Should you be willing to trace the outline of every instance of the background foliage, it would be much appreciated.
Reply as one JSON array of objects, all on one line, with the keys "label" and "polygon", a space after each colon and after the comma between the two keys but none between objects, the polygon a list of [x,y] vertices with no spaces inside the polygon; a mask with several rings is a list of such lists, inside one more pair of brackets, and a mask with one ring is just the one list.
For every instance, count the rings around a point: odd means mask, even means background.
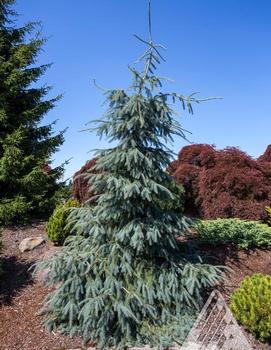
[{"label": "background foliage", "polygon": [[[77,199],[82,203],[88,202],[95,203],[95,194],[88,182],[88,180],[92,175],[97,173],[95,166],[97,159],[94,158],[90,160],[78,171],[74,174],[74,178],[72,188],[72,193],[73,197]],[[173,195],[173,197],[163,199],[163,201],[159,200],[159,197],[154,197],[154,201],[155,201],[161,206],[165,209],[169,210],[173,210],[180,213],[184,213],[185,193],[184,187],[180,184],[177,184],[175,180],[172,178],[170,189]]]},{"label": "background foliage", "polygon": [[267,218],[267,222],[269,225],[270,227],[271,225],[271,207],[266,207],[265,210],[266,210]]},{"label": "background foliage", "polygon": [[2,273],[2,266],[1,255],[3,246],[1,238],[1,235],[2,233],[0,228],[0,277]]},{"label": "background foliage", "polygon": [[50,66],[49,64],[38,66],[36,63],[38,55],[44,43],[44,39],[39,35],[39,25],[35,23],[29,23],[22,27],[16,27],[14,23],[16,16],[10,7],[15,1],[7,0],[0,0],[0,135],[0,224],[8,224],[23,221],[31,215],[43,215],[51,211],[54,207],[53,197],[56,190],[62,185],[58,183],[63,171],[63,166],[52,169],[50,159],[64,141],[62,132],[54,134],[54,123],[44,126],[43,118],[55,105],[61,96],[45,99],[52,87],[46,86],[38,87],[37,82]]},{"label": "background foliage", "polygon": [[184,185],[186,193],[186,212],[208,219],[223,218],[238,218],[252,220],[257,220],[266,219],[265,207],[271,204],[271,177],[270,146],[266,151],[257,161],[253,159],[245,153],[236,148],[229,148],[219,151],[210,145],[198,145],[185,146],[179,153],[177,160],[172,163],[169,168],[170,173],[176,178],[177,182]]},{"label": "background foliage", "polygon": [[96,158],[89,160],[82,168],[75,173],[73,178],[72,193],[73,197],[80,201],[82,203],[86,202],[87,201],[94,196],[94,194],[92,190],[91,192],[91,188],[88,184],[88,179],[91,174],[95,174],[96,172],[95,168],[94,167],[96,163]]}]

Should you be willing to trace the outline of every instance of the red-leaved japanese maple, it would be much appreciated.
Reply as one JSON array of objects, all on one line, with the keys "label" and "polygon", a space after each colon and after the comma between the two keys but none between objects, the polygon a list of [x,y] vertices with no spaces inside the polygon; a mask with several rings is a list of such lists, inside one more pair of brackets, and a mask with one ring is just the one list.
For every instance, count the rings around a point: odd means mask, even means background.
[{"label": "red-leaved japanese maple", "polygon": [[269,146],[264,154],[257,160],[251,157],[237,148],[231,147],[221,150],[216,150],[214,146],[202,144],[198,144],[184,147],[179,153],[178,159],[172,163],[168,170],[176,179],[180,183],[184,185],[186,192],[186,212],[208,219],[215,218],[221,218],[238,217],[243,219],[258,220],[265,218],[265,207],[271,205],[271,147]]},{"label": "red-leaved japanese maple", "polygon": [[83,203],[85,202],[93,196],[93,194],[89,188],[88,181],[87,177],[85,176],[89,173],[94,172],[93,166],[96,164],[96,158],[89,160],[81,169],[74,174],[73,181],[72,193],[73,197]]}]

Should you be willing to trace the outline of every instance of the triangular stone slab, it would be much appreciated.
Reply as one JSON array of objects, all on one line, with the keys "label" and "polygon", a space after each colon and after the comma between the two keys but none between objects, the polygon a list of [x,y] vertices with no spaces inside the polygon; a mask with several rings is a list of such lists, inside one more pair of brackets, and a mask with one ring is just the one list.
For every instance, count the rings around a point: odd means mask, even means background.
[{"label": "triangular stone slab", "polygon": [[236,321],[220,292],[216,290],[214,290],[209,297],[187,337],[185,342],[181,348],[181,350],[252,350],[252,348],[245,336],[241,328]]}]

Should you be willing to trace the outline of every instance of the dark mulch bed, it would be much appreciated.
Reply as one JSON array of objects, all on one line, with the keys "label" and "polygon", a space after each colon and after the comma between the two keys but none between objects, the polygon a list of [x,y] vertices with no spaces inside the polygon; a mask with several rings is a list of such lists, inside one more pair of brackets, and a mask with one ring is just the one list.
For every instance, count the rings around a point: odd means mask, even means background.
[{"label": "dark mulch bed", "polygon": [[81,343],[81,339],[72,339],[57,333],[48,333],[41,324],[43,318],[37,314],[42,306],[43,301],[50,290],[34,279],[28,268],[35,262],[43,258],[45,254],[55,249],[48,241],[32,251],[22,253],[18,250],[18,246],[22,239],[33,236],[45,236],[44,231],[44,223],[37,222],[33,224],[22,228],[18,227],[4,230],[2,236],[2,240],[4,245],[3,256],[3,267],[4,275],[1,276],[0,283],[0,350],[62,350],[80,348]]},{"label": "dark mulch bed", "polygon": [[[62,350],[80,348],[81,342],[79,338],[72,339],[57,333],[48,333],[41,324],[43,318],[37,314],[41,308],[45,296],[49,293],[49,289],[33,278],[29,269],[32,264],[57,249],[48,241],[39,247],[30,252],[20,253],[18,249],[19,242],[26,237],[37,236],[41,235],[45,237],[44,230],[44,223],[38,222],[22,228],[18,227],[6,229],[1,236],[4,244],[3,259],[3,263],[4,275],[1,276],[0,283],[0,350]],[[271,251],[256,250],[247,252],[235,250],[233,247],[220,247],[202,246],[204,252],[211,255],[214,263],[228,266],[233,270],[228,276],[227,280],[221,288],[221,291],[228,302],[232,291],[239,286],[242,279],[246,276],[258,272],[267,273],[271,274]],[[256,341],[250,334],[246,333],[254,349],[265,350],[271,350],[271,346]]]}]

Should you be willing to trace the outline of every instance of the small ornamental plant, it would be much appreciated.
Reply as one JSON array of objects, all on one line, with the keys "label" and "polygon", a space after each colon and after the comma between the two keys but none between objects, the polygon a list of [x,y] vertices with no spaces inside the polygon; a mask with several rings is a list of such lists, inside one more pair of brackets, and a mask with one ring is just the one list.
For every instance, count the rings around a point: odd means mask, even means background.
[{"label": "small ornamental plant", "polygon": [[71,208],[76,208],[80,207],[80,202],[74,199],[70,199],[62,204],[58,205],[55,209],[48,222],[46,226],[46,232],[48,236],[49,239],[55,244],[59,245],[63,244],[65,240],[71,233],[71,231],[69,227],[67,227],[68,222],[67,219],[71,211]]},{"label": "small ornamental plant", "polygon": [[256,274],[245,278],[238,289],[232,294],[230,307],[236,319],[249,331],[258,338],[263,341],[271,340],[271,275]]},{"label": "small ornamental plant", "polygon": [[77,234],[69,239],[63,250],[47,262],[43,262],[41,266],[50,270],[51,284],[57,286],[48,299],[44,309],[47,318],[46,325],[51,330],[58,329],[72,336],[78,334],[83,336],[85,342],[92,340],[102,349],[111,347],[121,349],[132,346],[141,346],[145,344],[167,346],[177,341],[182,342],[194,320],[195,314],[202,304],[202,292],[207,288],[211,288],[218,283],[222,276],[221,268],[203,263],[198,255],[184,254],[183,244],[175,238],[186,232],[188,224],[184,215],[164,206],[165,201],[174,198],[171,188],[172,179],[165,171],[173,158],[173,153],[168,146],[176,135],[185,138],[184,131],[179,123],[173,116],[172,102],[180,102],[182,107],[192,114],[192,104],[199,102],[193,94],[187,97],[178,93],[166,93],[161,90],[162,78],[155,74],[156,65],[163,60],[160,52],[163,46],[153,43],[149,16],[149,41],[138,38],[147,48],[141,58],[143,64],[140,70],[130,67],[133,79],[129,89],[105,90],[108,109],[103,119],[97,121],[96,133],[114,142],[114,147],[96,152],[95,174],[89,174],[88,185],[98,197],[95,206],[85,205],[71,213],[71,219]]},{"label": "small ornamental plant", "polygon": [[266,207],[265,209],[267,216],[267,222],[270,227],[271,225],[271,207]]},{"label": "small ornamental plant", "polygon": [[242,220],[235,218],[237,219],[227,219],[205,220],[200,220],[193,224],[193,228],[198,234],[200,240],[206,243],[214,245],[223,244],[225,245],[230,244],[242,249],[259,248],[267,248],[271,247],[271,227],[265,224],[255,221],[248,221]]},{"label": "small ornamental plant", "polygon": [[3,271],[2,272],[2,267],[1,256],[3,245],[1,239],[1,232],[2,234],[1,230],[0,228],[0,277]]}]

